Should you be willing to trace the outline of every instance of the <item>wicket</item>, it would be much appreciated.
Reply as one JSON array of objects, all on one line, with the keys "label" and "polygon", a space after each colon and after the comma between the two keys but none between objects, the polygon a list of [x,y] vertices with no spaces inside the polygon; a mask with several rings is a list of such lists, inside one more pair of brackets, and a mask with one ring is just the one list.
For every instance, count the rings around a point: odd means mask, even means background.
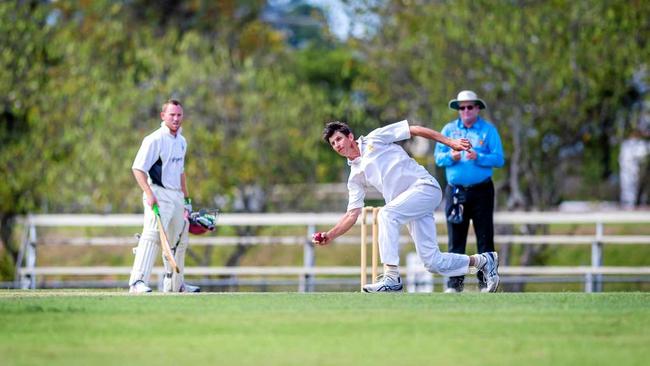
[{"label": "wicket", "polygon": [[367,239],[368,235],[367,226],[367,218],[369,211],[372,215],[372,236],[371,269],[372,281],[377,278],[378,262],[378,240],[379,236],[378,231],[379,226],[378,217],[380,207],[367,206],[362,209],[361,224],[361,238],[360,267],[360,286],[362,291],[367,282]]}]

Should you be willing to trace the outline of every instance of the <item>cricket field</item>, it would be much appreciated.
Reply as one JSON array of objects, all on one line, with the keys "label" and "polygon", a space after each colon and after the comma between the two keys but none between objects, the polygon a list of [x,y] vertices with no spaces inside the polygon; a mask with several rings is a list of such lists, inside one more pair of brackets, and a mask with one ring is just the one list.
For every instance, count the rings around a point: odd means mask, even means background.
[{"label": "cricket field", "polygon": [[553,293],[373,294],[351,293],[230,293],[129,295],[119,291],[7,291],[0,291],[0,364],[5,365],[373,365],[526,365],[647,365],[650,340],[650,293]]}]

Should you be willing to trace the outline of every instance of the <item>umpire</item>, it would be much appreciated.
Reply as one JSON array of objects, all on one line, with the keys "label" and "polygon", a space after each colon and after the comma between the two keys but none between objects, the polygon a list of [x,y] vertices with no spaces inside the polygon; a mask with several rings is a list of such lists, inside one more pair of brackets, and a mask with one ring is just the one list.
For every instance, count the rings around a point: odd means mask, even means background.
[{"label": "umpire", "polygon": [[[493,216],[495,196],[492,178],[492,168],[504,166],[504,157],[501,139],[495,125],[479,116],[479,111],[487,108],[486,103],[478,97],[474,91],[464,90],[449,102],[449,107],[458,111],[459,117],[445,125],[440,133],[452,139],[468,138],[472,145],[472,149],[467,151],[454,151],[445,145],[437,143],[435,151],[436,165],[445,168],[447,183],[445,193],[447,225],[449,242],[449,253],[465,254],[469,225],[471,219],[476,235],[478,253],[490,252],[494,251],[494,239]],[[446,292],[452,293],[464,291],[464,276],[448,277]],[[481,271],[477,273],[480,292],[485,292],[487,286]]]}]

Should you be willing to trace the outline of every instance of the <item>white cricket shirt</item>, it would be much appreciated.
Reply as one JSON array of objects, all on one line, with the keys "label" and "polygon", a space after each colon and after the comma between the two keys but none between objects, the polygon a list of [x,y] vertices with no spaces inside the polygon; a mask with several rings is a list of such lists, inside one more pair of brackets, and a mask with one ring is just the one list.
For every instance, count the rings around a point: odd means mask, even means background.
[{"label": "white cricket shirt", "polygon": [[377,189],[383,196],[387,204],[400,194],[417,183],[421,183],[433,185],[440,189],[438,182],[429,174],[427,170],[410,157],[402,147],[394,143],[411,138],[408,121],[404,120],[373,130],[367,137],[361,136],[357,140],[360,151],[360,156],[353,160],[348,160],[351,170],[348,181],[349,200],[347,210],[363,207],[366,189],[370,185]]},{"label": "white cricket shirt", "polygon": [[149,135],[145,137],[136,156],[131,169],[137,169],[147,173],[149,177],[149,184],[155,184],[168,189],[181,190],[181,175],[184,171],[184,159],[187,148],[187,144],[185,138],[181,135],[182,127],[178,130],[175,137],[163,121],[161,127]]}]

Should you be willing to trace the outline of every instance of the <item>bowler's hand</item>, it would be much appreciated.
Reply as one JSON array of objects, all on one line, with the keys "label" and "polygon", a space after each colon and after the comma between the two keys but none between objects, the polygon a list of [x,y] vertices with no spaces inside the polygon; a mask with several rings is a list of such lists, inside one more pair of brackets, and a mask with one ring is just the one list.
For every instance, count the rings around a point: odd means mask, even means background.
[{"label": "bowler's hand", "polygon": [[325,245],[329,243],[330,239],[327,235],[327,233],[325,232],[317,232],[313,234],[312,239],[312,243],[318,245]]},{"label": "bowler's hand", "polygon": [[476,160],[478,155],[477,154],[475,150],[471,150],[471,149],[466,151],[466,156],[467,160]]}]

